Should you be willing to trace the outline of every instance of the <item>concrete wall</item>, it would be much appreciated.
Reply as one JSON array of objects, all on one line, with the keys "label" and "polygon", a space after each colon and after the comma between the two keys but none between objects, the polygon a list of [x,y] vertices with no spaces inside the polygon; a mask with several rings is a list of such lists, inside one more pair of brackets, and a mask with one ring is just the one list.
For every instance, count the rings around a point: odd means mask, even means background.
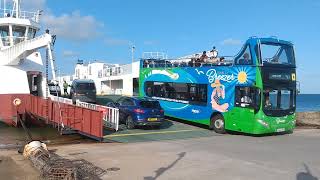
[{"label": "concrete wall", "polygon": [[297,126],[315,126],[320,127],[320,112],[300,112],[296,113],[297,117],[296,115],[296,120]]}]

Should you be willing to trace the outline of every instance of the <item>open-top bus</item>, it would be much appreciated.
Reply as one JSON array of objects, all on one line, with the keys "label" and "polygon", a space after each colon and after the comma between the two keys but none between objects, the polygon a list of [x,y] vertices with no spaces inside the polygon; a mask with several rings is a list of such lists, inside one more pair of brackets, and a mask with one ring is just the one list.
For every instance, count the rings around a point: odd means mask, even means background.
[{"label": "open-top bus", "polygon": [[147,58],[141,60],[140,79],[139,79],[140,96],[149,97],[159,100],[166,116],[172,117],[184,120],[207,125],[216,132],[220,133],[224,133],[228,130],[253,134],[260,134],[292,131],[295,126],[296,92],[296,71],[294,49],[293,44],[290,42],[273,38],[258,38],[254,37],[247,40],[240,52],[230,60],[225,57],[216,57],[216,61],[212,63],[206,63],[192,56],[184,58],[174,59],[167,59]]}]

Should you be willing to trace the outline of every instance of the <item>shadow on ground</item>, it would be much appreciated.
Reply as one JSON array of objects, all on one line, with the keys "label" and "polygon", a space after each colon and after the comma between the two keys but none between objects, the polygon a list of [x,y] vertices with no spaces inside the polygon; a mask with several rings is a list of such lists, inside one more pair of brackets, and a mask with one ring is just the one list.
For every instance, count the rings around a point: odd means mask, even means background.
[{"label": "shadow on ground", "polygon": [[183,152],[178,154],[178,158],[169,165],[166,167],[162,167],[156,170],[155,173],[156,173],[154,177],[152,176],[150,176],[144,177],[144,180],[155,180],[159,177],[165,172],[171,168],[186,155],[186,152]]},{"label": "shadow on ground", "polygon": [[298,180],[319,180],[317,177],[313,176],[309,168],[306,164],[303,164],[306,171],[307,172],[301,172],[297,173],[296,178]]}]

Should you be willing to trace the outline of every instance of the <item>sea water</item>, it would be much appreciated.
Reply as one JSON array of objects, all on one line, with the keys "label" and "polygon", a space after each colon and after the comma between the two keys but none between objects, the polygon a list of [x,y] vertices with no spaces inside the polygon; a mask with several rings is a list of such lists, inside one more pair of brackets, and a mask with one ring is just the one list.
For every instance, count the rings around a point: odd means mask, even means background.
[{"label": "sea water", "polygon": [[296,105],[297,103],[296,111],[299,112],[317,111],[320,111],[320,94],[300,94],[297,96]]}]

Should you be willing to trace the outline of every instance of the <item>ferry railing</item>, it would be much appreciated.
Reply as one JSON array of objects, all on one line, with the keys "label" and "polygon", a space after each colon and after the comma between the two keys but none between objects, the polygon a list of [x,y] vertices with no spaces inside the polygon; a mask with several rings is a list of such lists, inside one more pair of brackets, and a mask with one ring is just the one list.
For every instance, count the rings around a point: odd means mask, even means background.
[{"label": "ferry railing", "polygon": [[19,13],[19,17],[16,17],[16,13],[17,14],[15,10],[7,9],[0,9],[0,17],[9,18],[13,18],[28,19],[32,20],[36,22],[39,22],[40,11],[36,12],[24,11],[20,11]]},{"label": "ferry railing", "polygon": [[[10,62],[8,62],[8,64],[13,65],[18,64],[16,63],[20,61],[20,59],[15,59],[24,53],[26,50],[30,50],[32,49],[39,48],[49,43],[49,39],[47,39],[52,37],[47,34],[44,34],[29,40],[26,40],[16,44],[15,45],[3,50],[3,54],[7,55],[7,60],[8,58]],[[39,43],[34,43],[37,42]]]},{"label": "ferry railing", "polygon": [[82,107],[103,112],[103,118],[104,126],[113,130],[118,131],[119,127],[119,109],[117,108],[110,107],[99,105],[83,102],[82,102],[78,100],[76,102],[76,106]]},{"label": "ferry railing", "polygon": [[68,104],[73,104],[72,100],[70,99],[61,97],[55,96],[50,95],[49,97],[50,97],[52,101],[63,103]]}]

